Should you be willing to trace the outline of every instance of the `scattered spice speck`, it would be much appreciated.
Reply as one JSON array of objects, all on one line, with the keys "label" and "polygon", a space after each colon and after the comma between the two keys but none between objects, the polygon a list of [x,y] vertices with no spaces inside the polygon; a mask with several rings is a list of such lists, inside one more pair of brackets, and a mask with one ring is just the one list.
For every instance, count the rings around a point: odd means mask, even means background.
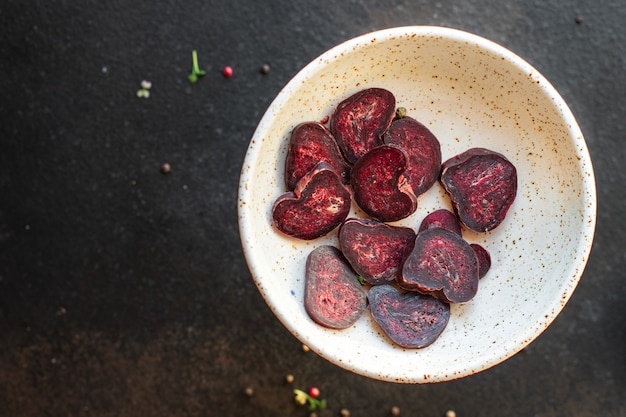
[{"label": "scattered spice speck", "polygon": [[244,391],[245,395],[249,397],[252,397],[254,395],[254,391],[252,387],[246,387]]},{"label": "scattered spice speck", "polygon": [[265,75],[269,73],[270,69],[270,68],[269,64],[263,64],[260,70],[261,74],[263,74]]},{"label": "scattered spice speck", "polygon": [[162,174],[169,174],[171,171],[171,167],[169,163],[165,163],[161,166],[161,170]]},{"label": "scattered spice speck", "polygon": [[449,410],[447,411],[445,416],[448,417],[456,417],[456,412],[453,410]]},{"label": "scattered spice speck", "polygon": [[399,416],[400,415],[400,411],[399,407],[395,406],[393,406],[390,411],[391,415],[395,417]]},{"label": "scattered spice speck", "polygon": [[233,76],[233,71],[232,67],[228,66],[225,66],[222,71],[222,73],[225,78],[229,78]]},{"label": "scattered spice speck", "polygon": [[286,374],[285,381],[290,384],[294,382],[294,376],[290,374],[288,374],[287,376]]},{"label": "scattered spice speck", "polygon": [[348,409],[344,408],[340,410],[340,416],[343,417],[349,417],[350,415],[350,411]]},{"label": "scattered spice speck", "polygon": [[584,20],[583,16],[579,15],[578,15],[575,20],[576,24],[580,25],[581,24],[582,24]]},{"label": "scattered spice speck", "polygon": [[309,395],[313,398],[318,398],[320,394],[320,390],[316,387],[311,387],[309,390]]},{"label": "scattered spice speck", "polygon": [[307,345],[303,344],[302,346],[302,350],[305,352],[309,352],[310,350],[310,349]]}]

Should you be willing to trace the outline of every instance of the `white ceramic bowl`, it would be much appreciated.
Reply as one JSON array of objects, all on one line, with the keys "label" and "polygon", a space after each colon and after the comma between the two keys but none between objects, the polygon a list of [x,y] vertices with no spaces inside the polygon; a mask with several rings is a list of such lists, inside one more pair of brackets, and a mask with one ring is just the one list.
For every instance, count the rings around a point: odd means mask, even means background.
[{"label": "white ceramic bowl", "polygon": [[[419,26],[394,28],[363,35],[332,48],[301,70],[275,98],[260,122],[251,142],[241,171],[238,206],[240,233],[246,260],[257,287],[274,314],[295,337],[332,363],[367,377],[400,383],[429,383],[461,378],[484,370],[512,356],[540,335],[566,305],[584,271],[592,243],[596,218],[596,195],[593,169],[584,138],[569,108],[549,82],[524,60],[504,48],[481,37],[448,28]],[[337,244],[336,231],[315,241],[305,242],[280,236],[271,226],[271,211],[274,201],[284,190],[284,163],[290,130],[301,121],[321,121],[340,101],[360,89],[377,86],[394,92],[398,106],[406,107],[409,115],[427,125],[440,141],[444,160],[471,147],[486,147],[506,155],[517,167],[519,180],[517,197],[503,224],[488,234],[463,233],[468,241],[480,243],[492,253],[492,269],[480,282],[477,296],[469,302],[452,306],[450,323],[435,343],[423,349],[403,349],[393,344],[374,323],[368,311],[351,328],[333,331],[315,324],[306,313],[303,304],[305,261],[310,251],[321,244]],[[419,199],[418,212],[397,224],[417,228],[424,215],[438,208],[452,208],[438,183]]]}]

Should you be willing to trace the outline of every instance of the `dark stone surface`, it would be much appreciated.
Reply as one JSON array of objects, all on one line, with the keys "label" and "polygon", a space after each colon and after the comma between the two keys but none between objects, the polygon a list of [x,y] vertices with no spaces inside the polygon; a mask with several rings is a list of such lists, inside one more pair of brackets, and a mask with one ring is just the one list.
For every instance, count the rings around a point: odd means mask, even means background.
[{"label": "dark stone surface", "polygon": [[[5,0],[0,7],[0,384],[0,416],[306,416],[306,408],[295,406],[284,375],[294,374],[296,387],[319,386],[330,407],[321,416],[336,416],[345,407],[355,416],[386,416],[395,404],[405,416],[441,416],[450,408],[460,416],[626,416],[626,250],[626,229],[622,202],[625,184],[626,50],[626,3],[620,0],[528,1],[479,0],[465,3],[396,0],[292,1],[61,1]],[[478,375],[452,382],[421,386],[389,384],[349,373],[305,351],[270,312],[251,279],[240,248],[236,209],[239,170],[250,138],[265,109],[284,84],[304,65],[333,45],[371,30],[414,24],[451,26],[485,36],[520,54],[548,78],[565,98],[581,125],[593,158],[598,184],[599,211],[595,244],[584,277],[562,314],[534,343],[513,358]],[[201,66],[209,73],[195,85],[188,82],[192,49],[197,49]],[[150,99],[139,99],[134,95],[143,78],[153,83]],[[225,64],[234,68],[232,79],[220,75]],[[169,175],[160,173],[163,162],[172,165]],[[266,76],[258,70],[266,63],[272,67]],[[255,389],[252,398],[243,394],[246,386]]]}]

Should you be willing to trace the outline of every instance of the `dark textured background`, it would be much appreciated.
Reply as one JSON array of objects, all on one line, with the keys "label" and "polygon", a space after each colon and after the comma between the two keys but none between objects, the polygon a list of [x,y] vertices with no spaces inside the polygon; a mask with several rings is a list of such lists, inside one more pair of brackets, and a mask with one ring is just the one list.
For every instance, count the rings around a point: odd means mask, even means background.
[{"label": "dark textured background", "polygon": [[[284,375],[294,374],[296,387],[319,386],[330,407],[319,416],[335,416],[345,407],[355,416],[387,416],[392,405],[400,407],[403,416],[443,416],[451,408],[460,416],[626,416],[626,233],[623,198],[625,189],[626,41],[626,4],[622,0],[528,1],[477,0],[464,2],[359,0],[294,2],[286,0],[260,1],[66,1],[4,0],[0,6],[0,410],[2,416],[307,416],[307,409],[295,405]],[[239,170],[249,141],[261,116],[281,87],[303,66],[333,45],[374,29],[419,24],[450,26],[485,36],[522,56],[546,76],[567,101],[585,133],[596,172],[599,206],[596,238],[588,267],[573,297],[557,320],[524,351],[494,368],[465,379],[433,385],[394,385],[351,374],[304,350],[271,313],[251,280],[239,244],[236,207]],[[194,48],[207,75],[194,86],[187,81]],[[143,78],[154,83],[148,100],[134,96]],[[234,76],[226,80],[219,71],[226,65],[234,67]],[[159,173],[164,162],[172,164],[169,176]],[[265,62],[272,66],[269,75],[258,72]],[[242,391],[253,386],[251,399]]]}]

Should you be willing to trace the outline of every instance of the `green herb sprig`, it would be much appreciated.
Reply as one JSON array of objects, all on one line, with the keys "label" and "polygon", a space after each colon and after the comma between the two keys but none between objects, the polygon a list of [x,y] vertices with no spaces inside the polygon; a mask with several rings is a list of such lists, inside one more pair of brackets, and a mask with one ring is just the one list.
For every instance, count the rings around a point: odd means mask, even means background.
[{"label": "green herb sprig", "polygon": [[197,51],[193,49],[192,54],[192,71],[188,76],[188,80],[192,83],[196,83],[200,77],[204,76],[206,73],[206,71],[200,69],[198,62]]},{"label": "green herb sprig", "polygon": [[308,410],[313,411],[325,409],[327,404],[325,399],[320,400],[311,396],[307,393],[303,391],[298,389],[294,389],[294,399],[298,404],[303,405],[308,404]]},{"label": "green herb sprig", "polygon": [[139,98],[146,98],[146,99],[150,97],[150,90],[152,86],[151,82],[146,80],[142,80],[141,83],[140,88],[137,90],[136,95]]}]

